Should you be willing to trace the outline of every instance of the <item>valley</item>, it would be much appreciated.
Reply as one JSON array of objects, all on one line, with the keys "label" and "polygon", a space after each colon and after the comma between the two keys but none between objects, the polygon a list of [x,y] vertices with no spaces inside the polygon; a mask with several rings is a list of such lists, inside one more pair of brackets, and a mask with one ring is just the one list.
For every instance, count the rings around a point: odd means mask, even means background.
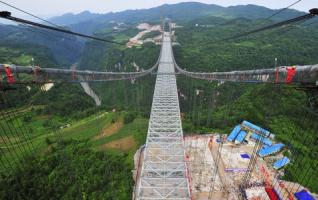
[{"label": "valley", "polygon": [[[140,174],[144,152],[148,129],[157,74],[155,72],[138,79],[118,81],[101,81],[65,83],[55,82],[43,89],[43,84],[31,82],[36,78],[34,74],[18,76],[19,80],[28,80],[29,84],[14,85],[13,89],[2,91],[1,106],[0,152],[2,165],[0,172],[0,199],[47,199],[48,194],[53,199],[102,199],[125,200],[132,199],[136,191],[135,182]],[[75,14],[67,14],[49,19],[53,22],[60,24],[72,30],[123,43],[125,45],[120,45],[95,41],[39,29],[34,29],[21,25],[0,25],[0,63],[49,68],[69,69],[76,62],[76,69],[109,72],[134,72],[147,70],[153,66],[157,61],[162,43],[161,39],[167,25],[163,20],[163,16],[173,22],[172,39],[172,50],[177,63],[188,71],[201,72],[223,72],[241,70],[273,68],[279,66],[313,65],[318,63],[318,32],[317,17],[306,22],[267,31],[243,38],[227,41],[221,40],[238,33],[258,27],[260,23],[270,24],[297,16],[304,13],[293,9],[289,9],[265,22],[264,18],[272,15],[276,10],[254,5],[241,5],[228,7],[192,2],[176,4],[168,4],[148,9],[132,10],[102,14],[86,12]],[[206,183],[212,173],[209,167],[216,166],[212,151],[220,147],[217,141],[220,135],[228,136],[235,125],[245,120],[258,124],[274,133],[275,141],[284,143],[287,147],[282,154],[290,158],[291,163],[277,172],[283,182],[297,182],[314,194],[318,194],[317,169],[317,120],[318,101],[316,93],[307,90],[305,85],[254,83],[240,83],[199,80],[176,74],[177,90],[185,147],[190,174],[197,174],[200,168],[194,160],[200,158],[205,150],[196,140],[205,144],[209,143],[212,157],[207,162],[201,161],[207,169],[199,171],[207,176]],[[210,186],[197,177],[193,178],[192,188],[196,199],[208,199]],[[222,156],[226,164],[222,169],[231,168],[226,153],[235,144],[225,143]],[[222,180],[217,179],[213,199],[221,199],[219,192]],[[252,146],[240,144],[238,148],[247,149],[244,153],[253,154]],[[1,72],[1,80],[5,80],[5,74]]]}]

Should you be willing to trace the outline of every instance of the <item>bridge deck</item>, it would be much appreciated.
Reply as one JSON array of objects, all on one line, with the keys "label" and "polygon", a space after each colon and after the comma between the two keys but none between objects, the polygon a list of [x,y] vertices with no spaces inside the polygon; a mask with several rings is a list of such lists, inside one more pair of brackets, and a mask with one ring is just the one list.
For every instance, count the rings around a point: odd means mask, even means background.
[{"label": "bridge deck", "polygon": [[137,199],[142,200],[153,200],[166,199],[175,200],[179,199],[186,200],[190,199],[190,195],[187,174],[187,167],[185,162],[185,158],[182,127],[181,124],[179,104],[177,91],[176,78],[174,74],[174,68],[170,37],[166,32],[163,39],[163,43],[153,99],[152,108],[149,125],[143,164],[137,190]]}]

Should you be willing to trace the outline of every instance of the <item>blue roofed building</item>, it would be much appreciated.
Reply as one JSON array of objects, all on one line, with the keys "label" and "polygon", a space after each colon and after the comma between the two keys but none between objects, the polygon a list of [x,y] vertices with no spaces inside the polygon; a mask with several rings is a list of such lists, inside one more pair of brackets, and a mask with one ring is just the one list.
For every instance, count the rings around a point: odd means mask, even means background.
[{"label": "blue roofed building", "polygon": [[241,130],[237,136],[235,140],[235,143],[239,144],[237,143],[242,143],[245,138],[247,134],[244,130]]},{"label": "blue roofed building", "polygon": [[248,129],[256,132],[265,136],[265,137],[269,137],[270,133],[269,131],[253,124],[245,120],[242,122],[242,126],[243,126]]},{"label": "blue roofed building", "polygon": [[275,144],[271,146],[263,148],[259,150],[258,154],[260,157],[264,157],[278,152],[282,150],[282,149],[285,145],[281,143],[277,143],[279,144]]},{"label": "blue roofed building", "polygon": [[273,165],[274,169],[276,169],[276,170],[281,168],[288,164],[290,161],[290,159],[286,157],[284,157],[276,161]]},{"label": "blue roofed building", "polygon": [[227,141],[233,142],[239,133],[241,129],[240,125],[237,125],[237,127],[236,125],[230,134],[227,138]]}]

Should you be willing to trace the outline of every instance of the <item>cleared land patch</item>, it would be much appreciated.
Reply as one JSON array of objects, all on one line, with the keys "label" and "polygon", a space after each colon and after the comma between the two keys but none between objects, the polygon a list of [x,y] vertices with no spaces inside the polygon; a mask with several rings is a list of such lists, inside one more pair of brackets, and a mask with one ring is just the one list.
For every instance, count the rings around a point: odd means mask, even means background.
[{"label": "cleared land patch", "polygon": [[118,132],[123,126],[124,125],[122,121],[118,121],[114,123],[110,123],[112,124],[105,126],[107,127],[104,127],[100,134],[94,137],[93,140],[97,140],[102,138],[105,137],[110,136]]},{"label": "cleared land patch", "polygon": [[137,145],[133,136],[128,136],[117,140],[112,141],[103,145],[103,149],[104,148],[108,149],[106,148],[116,149],[124,151],[127,151],[131,149],[136,148]]}]

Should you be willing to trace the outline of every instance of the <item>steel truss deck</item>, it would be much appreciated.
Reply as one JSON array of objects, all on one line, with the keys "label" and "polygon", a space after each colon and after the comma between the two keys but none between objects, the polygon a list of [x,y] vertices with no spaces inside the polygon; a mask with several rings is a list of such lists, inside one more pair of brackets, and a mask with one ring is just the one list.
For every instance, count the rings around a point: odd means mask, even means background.
[{"label": "steel truss deck", "polygon": [[155,88],[149,125],[143,164],[142,165],[141,173],[137,189],[137,200],[144,200],[190,200],[190,195],[187,174],[187,167],[185,161],[185,156],[183,138],[183,133],[181,124],[179,103],[178,98],[176,80],[173,61],[170,37],[169,33],[164,33],[162,48]]}]

